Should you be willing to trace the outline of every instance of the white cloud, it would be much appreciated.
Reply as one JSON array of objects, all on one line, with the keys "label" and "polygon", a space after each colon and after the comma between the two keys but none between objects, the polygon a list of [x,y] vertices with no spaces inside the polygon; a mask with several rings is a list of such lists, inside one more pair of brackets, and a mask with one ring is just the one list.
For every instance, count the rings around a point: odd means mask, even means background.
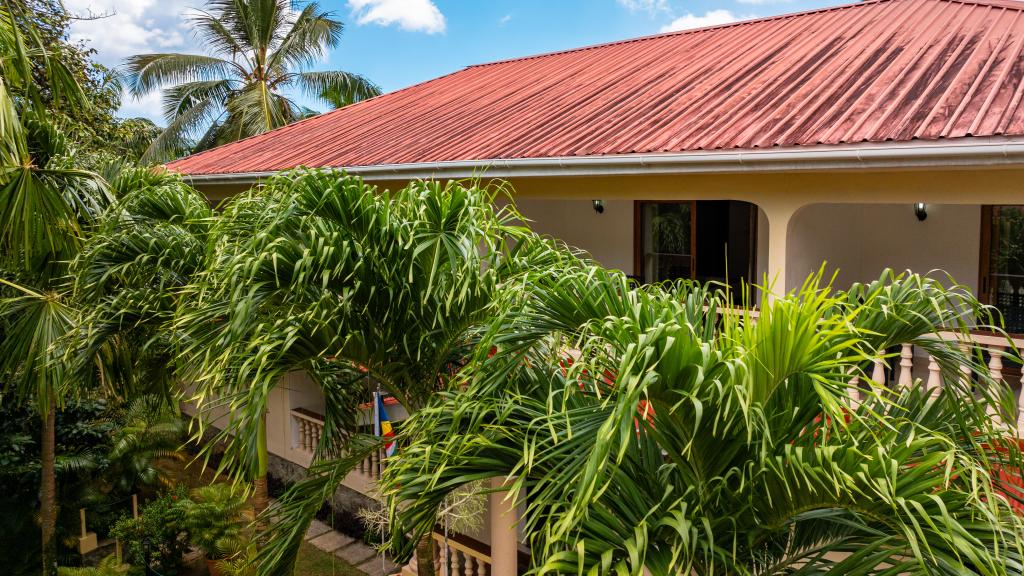
[{"label": "white cloud", "polygon": [[429,34],[444,32],[446,27],[445,17],[431,0],[348,0],[348,5],[358,24],[363,25],[372,23],[385,26],[396,24],[404,30],[425,32]]},{"label": "white cloud", "polygon": [[514,16],[510,13],[506,14],[500,18],[498,22],[498,27],[503,26],[509,22],[513,17]]},{"label": "white cloud", "polygon": [[634,12],[639,11],[644,11],[653,16],[659,13],[666,13],[671,14],[672,10],[667,0],[618,0],[619,4]]},{"label": "white cloud", "polygon": [[793,2],[795,0],[737,0],[740,4],[755,5],[785,4]]},{"label": "white cloud", "polygon": [[661,32],[667,32],[711,26],[733,22],[741,19],[727,9],[711,10],[700,16],[689,13],[675,19],[671,22],[661,28]]},{"label": "white cloud", "polygon": [[[119,67],[127,57],[138,54],[161,52],[199,52],[199,48],[193,40],[187,20],[190,7],[202,3],[195,0],[63,0],[67,9],[74,14],[84,16],[94,15],[103,16],[97,19],[73,20],[69,32],[70,40],[83,43],[96,50],[95,60],[111,68]],[[159,93],[153,93],[137,101],[125,93],[118,114],[123,117],[147,117],[163,125]]]},{"label": "white cloud", "polygon": [[196,4],[194,0],[65,0],[64,4],[72,13],[81,15],[98,14],[108,16],[93,20],[77,20],[72,22],[70,29],[70,40],[83,41],[97,50],[97,60],[108,66],[118,66],[125,57],[142,53],[173,51],[195,51],[185,16],[190,5]]}]

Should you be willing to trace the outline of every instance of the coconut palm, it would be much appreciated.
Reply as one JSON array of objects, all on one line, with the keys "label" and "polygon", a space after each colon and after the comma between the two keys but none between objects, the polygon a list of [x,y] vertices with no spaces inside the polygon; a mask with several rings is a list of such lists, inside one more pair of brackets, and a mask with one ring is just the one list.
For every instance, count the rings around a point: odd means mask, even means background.
[{"label": "coconut palm", "polygon": [[339,44],[343,25],[313,2],[296,11],[291,0],[210,0],[207,10],[197,12],[191,19],[195,36],[204,44],[207,54],[168,53],[137,55],[126,60],[129,90],[137,97],[164,88],[163,112],[168,125],[147,150],[144,159],[161,160],[186,150],[200,150],[268,131],[313,114],[282,91],[293,89],[336,108],[380,94],[379,88],[362,76],[342,71],[311,71],[307,69]]},{"label": "coconut palm", "polygon": [[245,479],[258,478],[266,473],[263,421],[268,394],[287,372],[303,371],[323,390],[326,406],[324,433],[308,478],[282,497],[270,511],[274,518],[266,538],[269,547],[261,553],[262,573],[287,573],[309,520],[354,466],[380,444],[376,439],[357,434],[357,405],[369,398],[372,387],[379,385],[411,411],[420,407],[473,352],[478,331],[490,322],[496,307],[495,296],[510,279],[527,241],[512,249],[510,241],[528,236],[510,223],[516,214],[509,209],[495,209],[492,203],[499,191],[470,185],[417,182],[388,194],[342,173],[299,170],[274,177],[261,189],[236,197],[226,206],[217,226],[215,246],[208,272],[201,275],[178,321],[198,386],[196,400],[208,409],[224,407],[230,418],[218,438],[227,444],[223,466],[234,466]]},{"label": "coconut palm", "polygon": [[[1013,400],[991,380],[981,356],[935,336],[941,329],[965,334],[987,313],[968,291],[914,275],[892,276],[836,294],[813,277],[799,292],[764,303],[757,321],[745,314],[719,314],[722,298],[691,284],[633,289],[623,275],[569,262],[557,273],[538,273],[520,310],[504,319],[495,334],[497,353],[462,372],[466,388],[444,392],[406,423],[403,454],[383,473],[382,490],[391,497],[393,550],[407,557],[415,538],[434,529],[438,504],[460,486],[490,478],[508,478],[525,512],[520,526],[532,551],[531,573],[788,575],[835,574],[1022,574],[1024,526],[1011,505],[1020,495],[1000,479],[1019,475],[1020,453],[1014,427],[986,413],[1013,409]],[[888,346],[912,342],[938,361],[946,384],[936,396],[918,386],[897,390],[870,381],[866,373]],[[850,391],[855,375],[864,385],[862,392]]]}]

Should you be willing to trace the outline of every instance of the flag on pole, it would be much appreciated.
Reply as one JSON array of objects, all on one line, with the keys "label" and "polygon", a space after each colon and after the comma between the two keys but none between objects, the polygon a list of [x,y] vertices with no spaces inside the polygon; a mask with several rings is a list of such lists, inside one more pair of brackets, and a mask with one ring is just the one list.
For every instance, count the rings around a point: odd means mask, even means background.
[{"label": "flag on pole", "polygon": [[[378,391],[373,393],[375,398],[374,407],[374,435],[381,437],[390,438],[394,436],[394,432],[392,426],[385,409],[382,394]],[[385,445],[385,456],[389,457],[393,455],[396,449],[396,443],[393,440]]]}]

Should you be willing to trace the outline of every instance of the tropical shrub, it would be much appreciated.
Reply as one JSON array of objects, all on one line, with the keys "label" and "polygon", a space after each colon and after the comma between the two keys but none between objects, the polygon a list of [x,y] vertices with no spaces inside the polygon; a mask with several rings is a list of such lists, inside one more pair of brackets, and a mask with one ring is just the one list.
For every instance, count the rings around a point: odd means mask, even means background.
[{"label": "tropical shrub", "polygon": [[116,494],[128,494],[170,488],[174,480],[172,465],[184,461],[184,455],[178,450],[184,438],[185,424],[176,407],[167,404],[161,396],[146,395],[135,399],[116,411],[111,438],[111,445],[107,457],[108,463],[102,477],[109,491]]},{"label": "tropical shrub", "polygon": [[161,574],[170,576],[178,573],[183,556],[189,546],[188,534],[184,523],[182,502],[188,499],[188,490],[182,486],[162,494],[142,507],[138,518],[124,517],[115,524],[111,532],[121,543],[125,561],[134,566],[142,566]]},{"label": "tropical shrub", "polygon": [[243,489],[235,485],[224,483],[218,483],[193,489],[188,499],[179,502],[182,524],[189,535],[189,541],[204,552],[207,558],[213,560],[224,559],[244,547],[245,534],[244,530],[248,523],[241,515],[246,506],[246,495]]},{"label": "tropical shrub", "polygon": [[[885,275],[876,282],[837,292],[814,277],[798,292],[762,302],[759,316],[719,312],[727,302],[707,288],[686,283],[633,289],[625,276],[566,258],[562,266],[536,271],[520,301],[492,330],[495,354],[479,357],[461,373],[461,381],[407,421],[403,440],[408,443],[384,473],[381,489],[391,498],[393,552],[407,558],[418,538],[432,530],[445,497],[462,486],[488,478],[507,478],[516,502],[524,508],[520,526],[532,551],[530,570],[538,574],[969,574],[1022,574],[1024,525],[1012,508],[1018,497],[1002,480],[1021,475],[1015,424],[989,414],[1017,414],[1009,392],[992,381],[981,354],[936,337],[941,330],[965,334],[982,326],[989,314],[966,289],[915,275]],[[870,380],[871,368],[887,348],[911,342],[937,360],[946,383],[934,394],[920,386],[892,389]]]}]

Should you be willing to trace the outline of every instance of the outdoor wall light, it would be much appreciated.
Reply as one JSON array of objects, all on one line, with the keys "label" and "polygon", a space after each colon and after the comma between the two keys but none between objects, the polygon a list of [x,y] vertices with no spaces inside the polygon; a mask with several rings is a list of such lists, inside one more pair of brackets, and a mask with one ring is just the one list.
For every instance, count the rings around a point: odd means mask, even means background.
[{"label": "outdoor wall light", "polygon": [[601,214],[603,213],[605,208],[604,205],[603,200],[592,200],[592,206],[596,213]]},{"label": "outdoor wall light", "polygon": [[920,202],[914,204],[914,213],[919,221],[924,221],[928,216],[925,203]]}]

